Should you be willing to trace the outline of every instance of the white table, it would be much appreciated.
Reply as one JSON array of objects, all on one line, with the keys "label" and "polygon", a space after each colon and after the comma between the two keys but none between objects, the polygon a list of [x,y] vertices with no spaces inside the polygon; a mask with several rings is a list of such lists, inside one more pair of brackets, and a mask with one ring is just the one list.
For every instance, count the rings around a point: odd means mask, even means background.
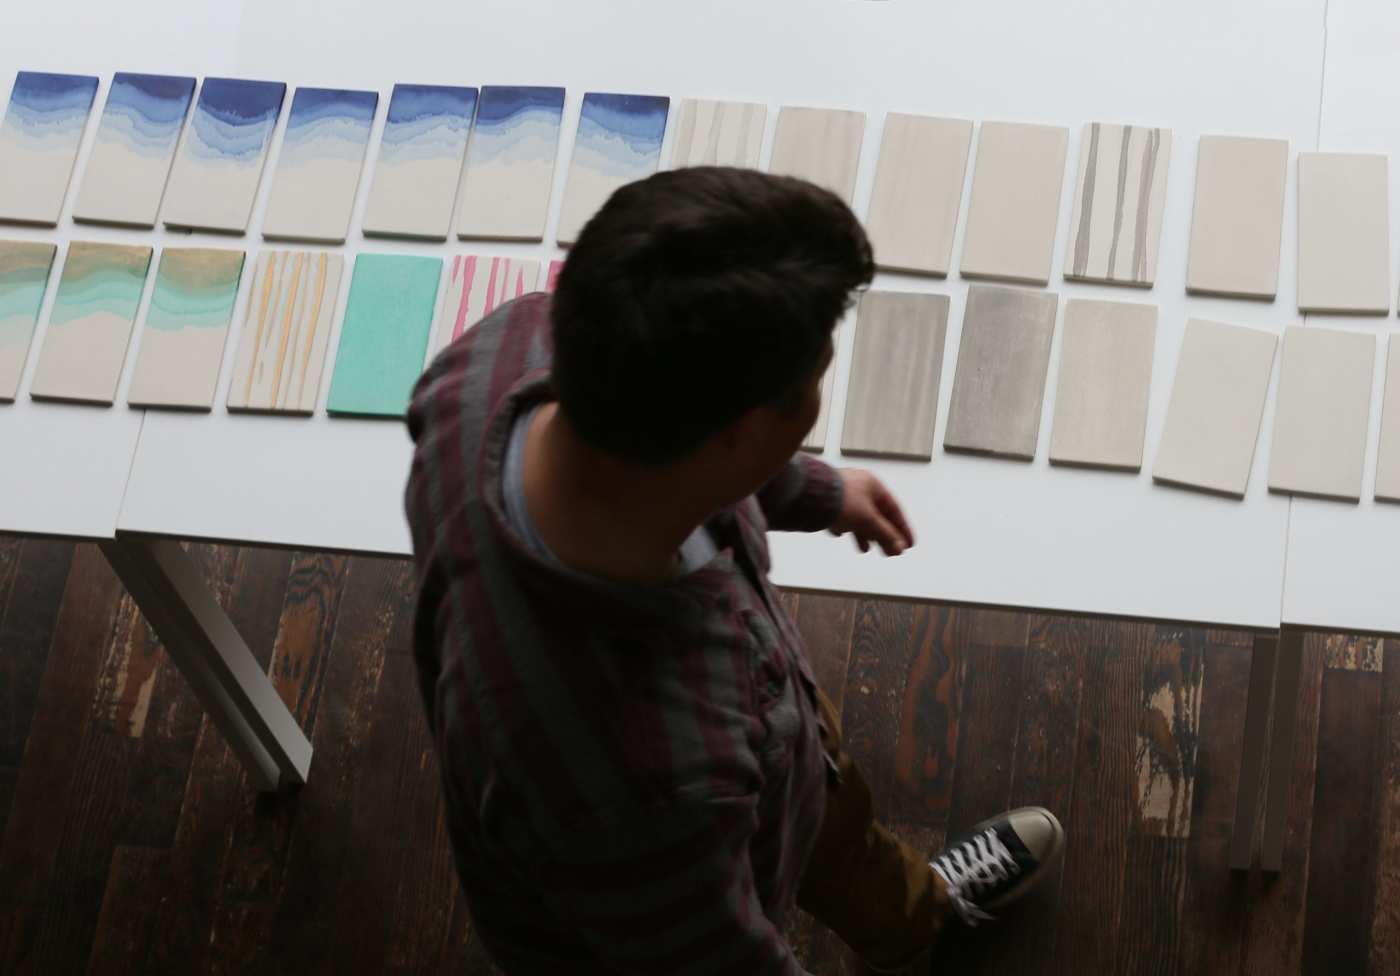
[{"label": "white table", "polygon": [[[865,213],[885,111],[1062,124],[1072,129],[1051,289],[1062,295],[1153,302],[1160,310],[1146,456],[1150,472],[1185,319],[1200,316],[1280,331],[1295,316],[1295,175],[1290,168],[1278,302],[1270,304],[1186,297],[1183,287],[1197,137],[1206,132],[1287,137],[1293,152],[1316,149],[1323,94],[1323,0],[1110,5],[1095,2],[937,5],[857,0],[719,0],[703,5],[667,0],[625,5],[574,0],[420,0],[388,6],[363,0],[294,4],[257,0],[226,3],[213,24],[204,10],[161,0],[140,0],[115,10],[87,0],[64,5],[33,10],[0,40],[7,64],[102,74],[105,86],[114,68],[271,78],[305,84],[388,89],[395,82],[563,84],[570,92],[550,213],[557,215],[580,97],[585,90],[640,91],[688,96],[757,100],[770,104],[764,162],[782,103],[855,108],[869,113],[854,208]],[[819,535],[775,538],[775,578],[784,586],[1176,621],[1250,630],[1258,634],[1239,810],[1250,812],[1262,783],[1272,698],[1287,699],[1287,669],[1271,697],[1281,623],[1356,626],[1293,568],[1308,511],[1339,524],[1357,511],[1270,495],[1266,490],[1272,395],[1247,497],[1238,502],[1152,485],[1150,477],[1053,468],[1046,463],[1057,341],[1037,459],[1030,464],[943,454],[928,465],[861,461],[887,480],[907,505],[922,544],[898,561],[859,557],[844,543]],[[222,407],[232,363],[226,362],[212,415],[16,405],[0,408],[0,444],[33,443],[27,458],[66,435],[85,466],[99,463],[84,447],[107,446],[106,481],[34,464],[32,505],[10,511],[15,486],[0,484],[0,529],[106,540],[104,549],[263,786],[304,779],[310,748],[171,540],[198,539],[397,555],[410,551],[400,497],[411,449],[401,424],[314,416],[310,420],[229,415]],[[1157,286],[1150,292],[1062,282],[1060,277],[1083,123],[1116,121],[1169,126],[1175,134]],[[369,182],[367,171],[347,250],[452,255],[467,250],[548,259],[561,253],[551,245],[427,244],[362,239],[357,228]],[[967,283],[881,274],[875,287],[948,293],[952,302],[937,435],[942,442]],[[1379,73],[1387,43],[1367,55],[1360,30],[1354,46],[1329,36],[1327,111],[1338,97],[1332,78],[1354,71],[1353,88],[1365,89],[1364,56]],[[827,457],[836,461],[853,330],[839,332]],[[58,231],[24,236],[163,241],[172,235],[74,227],[65,217]],[[1279,609],[1306,590],[1317,612],[1297,619]],[[1231,861],[1247,865],[1254,839],[1238,830]],[[1269,832],[1281,806],[1274,803],[1265,829],[1264,865],[1277,868]],[[1286,776],[1269,779],[1270,796],[1287,792]],[[105,425],[126,432],[120,445],[98,432]],[[1323,141],[1327,148],[1385,148],[1364,140],[1356,146]],[[1352,523],[1378,521],[1368,504]],[[193,235],[216,246],[234,246],[228,238]],[[238,243],[255,252],[262,242],[252,234]],[[259,227],[267,180],[252,221]]]}]

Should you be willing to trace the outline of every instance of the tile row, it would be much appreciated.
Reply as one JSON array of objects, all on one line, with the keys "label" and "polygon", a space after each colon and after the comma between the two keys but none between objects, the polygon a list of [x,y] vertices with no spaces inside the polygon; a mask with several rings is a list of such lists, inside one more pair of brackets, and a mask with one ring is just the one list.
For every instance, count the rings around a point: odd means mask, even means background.
[{"label": "tile row", "polygon": [[[360,253],[356,258],[330,379],[328,413],[393,419],[404,416],[410,391],[429,358],[504,302],[552,284],[561,262],[457,254],[447,263],[436,257]],[[230,411],[310,415],[316,410],[336,315],[346,256],[329,252],[267,250],[260,253],[248,292],[225,402]],[[213,408],[247,256],[240,250],[167,246],[160,254],[126,398],[131,407],[207,411]],[[74,241],[68,249],[27,390],[33,399],[108,406],[116,401],[151,263],[151,247]],[[0,241],[0,405],[18,397],[57,250],[54,244]]]},{"label": "tile row", "polygon": [[[1159,482],[1242,499],[1246,492],[1272,376],[1278,339],[1272,332],[1192,318],[1186,323],[1152,475]],[[1156,305],[1069,298],[1065,305],[1048,457],[1054,465],[1137,472],[1143,467],[1158,313]],[[1371,334],[1308,326],[1289,326],[1284,333],[1268,484],[1271,491],[1357,502],[1362,497],[1377,338]],[[968,291],[943,441],[945,451],[1031,461],[1036,455],[1059,303],[1056,293],[974,284]],[[841,454],[922,461],[932,460],[949,314],[948,296],[873,290],[863,295],[858,306],[840,442]],[[1389,340],[1375,497],[1400,502],[1400,340]],[[803,447],[821,451],[826,441],[832,376],[824,378],[822,415]]]}]

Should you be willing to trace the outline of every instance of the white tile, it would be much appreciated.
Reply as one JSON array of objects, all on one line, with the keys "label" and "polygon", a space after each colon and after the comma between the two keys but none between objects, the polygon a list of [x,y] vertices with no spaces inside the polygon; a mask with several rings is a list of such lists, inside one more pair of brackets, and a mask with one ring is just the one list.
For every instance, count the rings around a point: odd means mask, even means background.
[{"label": "white tile", "polygon": [[1377,500],[1400,502],[1400,343],[1397,339],[1397,333],[1392,333],[1388,341],[1388,352],[1385,381],[1375,493]]},{"label": "white tile", "polygon": [[670,165],[674,168],[705,165],[755,168],[758,164],[767,111],[765,104],[686,99],[681,104],[678,115]]},{"label": "white tile", "polygon": [[1289,145],[1287,140],[1211,135],[1200,137],[1187,271],[1187,291],[1193,293],[1271,299],[1276,296]]},{"label": "white tile", "polygon": [[886,116],[867,227],[879,268],[944,276],[948,273],[973,125],[970,121],[892,113]]},{"label": "white tile", "polygon": [[1301,311],[1388,314],[1390,307],[1390,266],[1388,184],[1388,161],[1385,155],[1338,153],[1301,153],[1298,158],[1298,306]]},{"label": "white tile", "polygon": [[780,110],[769,172],[805,179],[834,193],[849,205],[852,201],[865,123],[864,113],[852,111],[785,106]]}]

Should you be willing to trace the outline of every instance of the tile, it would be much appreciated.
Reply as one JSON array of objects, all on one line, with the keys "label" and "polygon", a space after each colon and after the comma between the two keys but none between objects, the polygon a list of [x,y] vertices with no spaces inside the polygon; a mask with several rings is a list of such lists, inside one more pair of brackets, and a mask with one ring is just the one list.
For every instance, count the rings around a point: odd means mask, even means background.
[{"label": "tile", "polygon": [[447,345],[475,325],[501,305],[534,290],[539,276],[540,264],[536,260],[468,255],[457,255],[451,261],[445,293],[438,313],[428,354],[429,361]]},{"label": "tile", "polygon": [[246,254],[240,250],[168,247],[161,254],[126,401],[131,405],[209,411],[212,407]]},{"label": "tile", "polygon": [[1227,136],[1201,136],[1199,145],[1187,271],[1187,292],[1238,297],[1274,299],[1277,288],[1289,143],[1285,140]]},{"label": "tile", "polygon": [[1064,271],[1064,278],[1150,288],[1155,283],[1173,132],[1168,129],[1095,122],[1084,127]]},{"label": "tile", "polygon": [[184,129],[196,83],[195,78],[118,72],[114,75],[91,152],[88,158],[73,214],[74,221],[146,228],[154,228],[179,140]]},{"label": "tile", "polygon": [[769,172],[804,179],[833,192],[849,205],[852,201],[865,123],[865,114],[855,111],[785,106],[780,110],[769,168]]},{"label": "tile", "polygon": [[800,445],[801,450],[817,453],[824,451],[826,433],[829,422],[830,404],[834,380],[832,375],[835,368],[835,360],[820,380],[820,403],[818,415],[812,427]]},{"label": "tile", "polygon": [[443,264],[440,258],[378,254],[357,255],[327,405],[328,413],[402,419],[406,414],[412,387],[422,372]]},{"label": "tile", "polygon": [[174,165],[160,218],[166,226],[243,234],[247,229],[271,140],[287,89],[284,83],[207,77],[202,83],[192,116]]},{"label": "tile", "polygon": [[959,212],[973,125],[970,121],[890,113],[886,116],[867,227],[879,268],[946,276],[950,267],[954,233]]},{"label": "tile", "polygon": [[1246,491],[1272,371],[1277,339],[1272,333],[1194,318],[1186,323],[1164,425],[1153,472],[1154,481],[1242,498]]},{"label": "tile", "polygon": [[1378,501],[1400,502],[1400,343],[1395,336],[1400,335],[1393,332],[1388,341],[1388,353],[1386,369],[1375,494]]},{"label": "tile", "polygon": [[34,398],[111,405],[114,400],[143,289],[152,251],[150,247],[74,241],[69,246],[29,394]]},{"label": "tile", "polygon": [[695,166],[724,166],[756,168],[758,164],[767,111],[766,105],[753,103],[684,99],[679,110],[671,158],[671,168]]},{"label": "tile", "polygon": [[1131,471],[1141,470],[1152,372],[1157,316],[1155,305],[1073,299],[1066,302],[1058,367],[1058,379],[1050,446],[1050,463]]},{"label": "tile", "polygon": [[481,90],[475,124],[468,143],[457,233],[460,238],[536,241],[543,239],[555,168],[566,89],[555,87],[484,86]]},{"label": "tile", "polygon": [[1058,303],[1057,293],[989,286],[973,285],[968,292],[944,446],[946,450],[989,454],[1022,460],[1033,460],[1038,440],[1045,384]]},{"label": "tile", "polygon": [[1373,335],[1307,326],[1290,326],[1284,333],[1268,486],[1273,491],[1359,502],[1362,488],[1375,360],[1376,340]]},{"label": "tile", "polygon": [[11,241],[0,241],[0,403],[12,402],[16,397],[56,250],[54,244]]},{"label": "tile", "polygon": [[343,255],[322,252],[266,250],[260,253],[241,329],[227,401],[229,411],[310,415],[316,407],[344,264]]},{"label": "tile", "polygon": [[338,244],[346,240],[378,102],[378,92],[302,87],[294,92],[261,231],[264,238]]},{"label": "tile", "polygon": [[932,454],[950,299],[941,295],[870,291],[862,295],[857,313],[854,354],[848,386],[841,445],[841,453],[929,461]]},{"label": "tile", "polygon": [[1340,153],[1300,153],[1298,159],[1298,308],[1305,312],[1388,314],[1390,309],[1390,265],[1387,155]]},{"label": "tile", "polygon": [[659,96],[588,92],[584,96],[556,234],[557,242],[565,245],[574,242],[585,224],[617,188],[656,173],[669,109],[669,97]]},{"label": "tile", "polygon": [[1040,284],[1048,283],[1054,248],[1069,132],[1063,127],[1005,122],[983,122],[980,128],[960,271],[964,277],[997,279]]},{"label": "tile", "polygon": [[543,273],[544,277],[544,282],[541,289],[547,293],[553,293],[556,287],[558,277],[564,265],[564,260],[555,260],[550,262],[547,268]]},{"label": "tile", "polygon": [[57,226],[77,155],[99,82],[98,77],[21,71],[16,76],[5,116],[0,125],[0,175],[0,221]]},{"label": "tile", "polygon": [[466,147],[477,105],[478,89],[466,87],[396,84],[393,89],[363,224],[364,235],[401,237],[445,241],[451,226],[455,197],[462,176]]}]

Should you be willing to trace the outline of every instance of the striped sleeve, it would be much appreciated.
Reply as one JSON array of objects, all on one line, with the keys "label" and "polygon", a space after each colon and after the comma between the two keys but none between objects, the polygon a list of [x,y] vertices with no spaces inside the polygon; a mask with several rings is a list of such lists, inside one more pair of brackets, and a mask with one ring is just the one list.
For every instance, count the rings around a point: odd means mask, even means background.
[{"label": "striped sleeve", "polygon": [[819,531],[829,528],[840,515],[844,492],[841,476],[836,469],[810,455],[796,454],[782,470],[757,493],[757,499],[770,528],[781,531]]},{"label": "striped sleeve", "polygon": [[782,934],[765,914],[754,884],[748,847],[757,826],[757,798],[752,797],[684,802],[649,810],[627,822],[570,834],[552,847],[540,881],[549,908],[586,940],[603,966],[623,973],[683,976],[740,972],[757,976],[806,976]]}]

